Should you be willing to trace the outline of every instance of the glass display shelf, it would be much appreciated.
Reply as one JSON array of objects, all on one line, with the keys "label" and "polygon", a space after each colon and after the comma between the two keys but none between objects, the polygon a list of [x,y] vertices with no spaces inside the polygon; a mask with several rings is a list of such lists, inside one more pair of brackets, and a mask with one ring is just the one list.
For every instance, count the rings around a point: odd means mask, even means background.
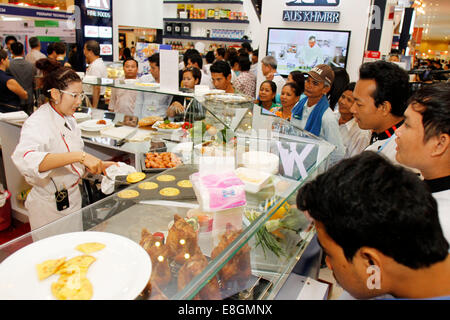
[{"label": "glass display shelf", "polygon": [[[260,108],[245,96],[221,94],[212,94],[192,99],[191,110],[186,112],[193,124],[193,129],[183,131],[182,138],[168,146],[168,151],[176,152],[182,160],[182,165],[159,173],[149,174],[143,182],[152,182],[163,187],[164,183],[157,179],[163,175],[173,176],[178,180],[194,181],[193,174],[199,172],[206,177],[212,170],[221,171],[223,159],[232,159],[232,172],[243,168],[260,170],[269,177],[258,191],[245,189],[245,205],[218,211],[206,211],[204,207],[204,190],[200,193],[195,184],[193,192],[183,191],[174,197],[165,197],[155,192],[146,192],[139,188],[139,183],[121,185],[120,190],[134,190],[139,192],[139,196],[131,199],[120,198],[118,190],[111,195],[76,212],[1,246],[0,251],[0,262],[27,245],[50,236],[81,231],[99,231],[121,235],[141,245],[151,255],[153,264],[150,285],[135,299],[239,299],[243,300],[260,299],[274,299],[296,263],[301,257],[315,233],[310,221],[296,208],[296,195],[302,185],[326,169],[329,164],[328,159],[334,147],[325,141],[302,130]],[[171,249],[162,254],[158,251],[162,261],[153,259],[156,249],[148,236],[158,232],[164,234],[163,246]],[[188,242],[186,247],[195,248],[187,255],[178,255],[186,250],[172,245],[174,240]],[[124,89],[154,92],[158,89],[146,89],[114,83],[105,85]],[[212,125],[217,129],[213,134],[202,132],[203,124]],[[277,223],[288,217],[295,223],[289,228]],[[193,227],[187,222],[196,217]],[[223,162],[224,166],[231,163]]]}]

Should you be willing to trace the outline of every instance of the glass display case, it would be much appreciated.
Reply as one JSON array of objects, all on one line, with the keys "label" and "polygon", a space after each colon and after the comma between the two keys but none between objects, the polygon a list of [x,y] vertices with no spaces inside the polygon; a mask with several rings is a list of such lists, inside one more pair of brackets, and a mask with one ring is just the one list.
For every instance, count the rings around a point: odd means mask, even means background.
[{"label": "glass display case", "polygon": [[[19,250],[36,241],[55,235],[81,231],[106,232],[126,237],[144,248],[151,258],[152,270],[148,285],[136,299],[240,299],[244,300],[263,299],[274,299],[316,232],[309,220],[296,207],[296,195],[301,186],[328,167],[328,157],[335,148],[325,141],[304,131],[277,117],[242,97],[224,94],[200,96],[184,92],[176,92],[191,99],[185,111],[184,120],[189,126],[164,135],[156,130],[154,140],[166,137],[166,150],[180,157],[181,165],[165,170],[148,170],[145,180],[132,184],[124,182],[119,191],[69,216],[63,218],[0,247],[0,263]],[[89,84],[156,93],[171,94],[159,88],[144,87],[115,81],[107,83],[99,79]],[[233,183],[224,185],[216,181],[211,186],[206,182],[212,178]],[[140,155],[145,160],[150,141]]]}]

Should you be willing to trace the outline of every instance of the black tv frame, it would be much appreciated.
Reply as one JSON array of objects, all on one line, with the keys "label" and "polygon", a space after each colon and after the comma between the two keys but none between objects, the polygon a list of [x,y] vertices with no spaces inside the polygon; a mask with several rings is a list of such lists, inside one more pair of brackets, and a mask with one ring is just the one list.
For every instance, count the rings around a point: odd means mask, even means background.
[{"label": "black tv frame", "polygon": [[[273,27],[269,27],[267,33],[266,52],[265,54],[267,57],[268,53],[269,39],[270,31],[273,30],[296,30],[307,31],[322,32],[320,31],[327,32],[333,32],[348,33],[349,37],[348,36],[347,47],[347,54],[345,57],[344,69],[346,69],[347,65],[350,48],[351,30],[343,30],[323,29],[319,29],[299,28],[289,28]],[[283,77],[287,77],[287,75],[282,75]]]}]

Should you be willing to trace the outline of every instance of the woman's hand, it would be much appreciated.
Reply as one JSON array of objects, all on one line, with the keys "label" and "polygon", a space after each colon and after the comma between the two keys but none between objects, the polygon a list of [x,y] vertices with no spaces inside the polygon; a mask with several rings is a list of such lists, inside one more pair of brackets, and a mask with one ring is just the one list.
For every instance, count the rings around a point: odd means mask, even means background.
[{"label": "woman's hand", "polygon": [[175,117],[176,114],[180,114],[184,112],[184,108],[182,104],[178,102],[175,102],[171,104],[167,110],[167,116],[170,117]]},{"label": "woman's hand", "polygon": [[88,172],[92,173],[93,174],[101,174],[103,170],[103,162],[99,159],[89,154],[85,153],[85,157],[83,162],[82,163],[86,168]]},{"label": "woman's hand", "polygon": [[106,169],[113,165],[119,166],[118,163],[110,161],[105,161],[107,162],[102,162],[102,171],[103,175],[107,176],[106,171]]}]

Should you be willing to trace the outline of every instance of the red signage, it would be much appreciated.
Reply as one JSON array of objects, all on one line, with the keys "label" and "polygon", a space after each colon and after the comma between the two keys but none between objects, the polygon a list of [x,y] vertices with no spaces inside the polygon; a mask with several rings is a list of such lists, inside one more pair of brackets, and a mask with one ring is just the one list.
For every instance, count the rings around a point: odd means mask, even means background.
[{"label": "red signage", "polygon": [[416,43],[416,44],[420,44],[422,39],[423,29],[424,28],[414,28],[413,35],[412,34],[412,39],[414,39]]},{"label": "red signage", "polygon": [[366,51],[364,56],[365,58],[380,59],[381,57],[381,52],[379,51]]}]

